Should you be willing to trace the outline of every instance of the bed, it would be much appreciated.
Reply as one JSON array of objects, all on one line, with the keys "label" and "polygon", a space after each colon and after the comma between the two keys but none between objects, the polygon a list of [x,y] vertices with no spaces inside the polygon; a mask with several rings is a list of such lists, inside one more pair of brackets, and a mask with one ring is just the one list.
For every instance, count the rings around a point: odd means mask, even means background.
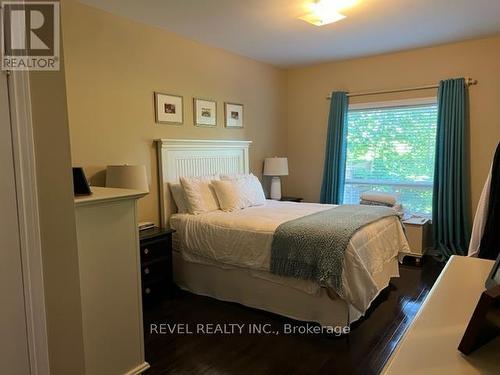
[{"label": "bed", "polygon": [[281,202],[267,200],[264,205],[233,212],[214,211],[196,215],[176,213],[168,187],[169,183],[178,181],[180,177],[219,173],[248,173],[248,152],[250,141],[157,140],[162,224],[176,229],[174,236],[174,280],[182,289],[221,300],[234,302],[286,316],[298,320],[315,322],[324,326],[345,327],[362,317],[373,301],[389,283],[391,277],[399,277],[398,253],[407,249],[408,245],[399,220],[393,216],[381,219],[362,228],[351,239],[345,252],[345,267],[342,276],[342,283],[345,291],[343,298],[311,281],[274,275],[269,270],[271,247],[274,232],[280,224],[324,210],[331,209],[336,206],[307,203]]}]

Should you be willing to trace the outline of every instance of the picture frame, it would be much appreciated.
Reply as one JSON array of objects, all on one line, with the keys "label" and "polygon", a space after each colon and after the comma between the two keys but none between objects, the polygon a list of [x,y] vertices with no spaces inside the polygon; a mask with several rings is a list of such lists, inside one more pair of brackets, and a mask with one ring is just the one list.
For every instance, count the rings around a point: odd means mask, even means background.
[{"label": "picture frame", "polygon": [[217,104],[215,100],[206,99],[198,98],[193,98],[193,120],[195,126],[206,127],[217,127]]},{"label": "picture frame", "polygon": [[486,290],[482,293],[460,343],[458,348],[463,354],[468,355],[488,342],[500,334],[500,253],[485,282]]},{"label": "picture frame", "polygon": [[243,117],[244,113],[243,112],[244,108],[243,104],[233,103],[229,102],[225,102],[225,128],[244,128]]},{"label": "picture frame", "polygon": [[500,254],[497,258],[495,263],[485,283],[485,287],[488,289],[495,287],[500,285]]},{"label": "picture frame", "polygon": [[457,350],[466,355],[470,354],[493,339],[500,334],[500,326],[499,322],[500,312],[500,285],[498,285],[486,290],[482,293]]},{"label": "picture frame", "polygon": [[72,167],[73,176],[73,180],[74,196],[81,196],[92,195],[92,191],[89,184],[88,180],[82,167]]},{"label": "picture frame", "polygon": [[181,96],[156,92],[154,93],[155,113],[155,117],[156,123],[165,124],[169,124],[182,125],[184,118],[183,97]]}]

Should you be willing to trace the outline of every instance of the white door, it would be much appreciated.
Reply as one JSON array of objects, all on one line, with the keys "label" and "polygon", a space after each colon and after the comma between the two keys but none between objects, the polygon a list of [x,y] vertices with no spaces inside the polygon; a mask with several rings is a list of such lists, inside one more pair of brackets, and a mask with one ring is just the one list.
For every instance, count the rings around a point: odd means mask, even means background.
[{"label": "white door", "polygon": [[26,313],[24,297],[23,280],[16,194],[16,190],[12,144],[12,138],[8,96],[7,79],[5,72],[0,72],[0,373],[12,375],[29,375],[30,371],[27,336]]}]

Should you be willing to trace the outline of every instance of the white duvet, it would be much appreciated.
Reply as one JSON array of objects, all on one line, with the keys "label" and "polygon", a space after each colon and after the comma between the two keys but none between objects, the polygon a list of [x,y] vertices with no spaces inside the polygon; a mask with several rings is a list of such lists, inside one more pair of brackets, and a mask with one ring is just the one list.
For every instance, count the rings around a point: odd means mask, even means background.
[{"label": "white duvet", "polygon": [[[176,231],[175,238],[184,260],[215,265],[222,267],[236,267],[250,270],[255,276],[299,289],[307,293],[318,293],[319,287],[315,282],[276,276],[269,273],[272,240],[275,229],[282,223],[336,206],[308,203],[281,202],[268,200],[264,206],[252,207],[233,212],[214,211],[198,215],[180,214],[173,215],[170,220],[171,225]],[[399,220],[395,217],[387,217],[363,227],[352,237],[346,250],[344,270],[342,278],[346,301],[361,312],[365,312],[371,302],[380,291],[376,281],[377,275],[387,263],[394,260],[400,251],[408,250],[408,245]]]}]

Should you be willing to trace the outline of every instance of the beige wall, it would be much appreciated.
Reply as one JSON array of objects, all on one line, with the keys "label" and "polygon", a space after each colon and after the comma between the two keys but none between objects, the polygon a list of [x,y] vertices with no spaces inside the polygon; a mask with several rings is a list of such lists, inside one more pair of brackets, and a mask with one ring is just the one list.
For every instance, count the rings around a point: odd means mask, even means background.
[{"label": "beige wall", "polygon": [[51,374],[58,375],[75,374],[84,374],[82,323],[77,245],[71,167],[71,161],[66,99],[64,70],[56,72],[30,72],[30,81],[32,114],[36,160],[37,182],[40,218],[43,265],[49,351]]},{"label": "beige wall", "polygon": [[[288,114],[287,145],[290,168],[290,172],[285,189],[287,194],[303,196],[310,201],[318,201],[322,175],[329,103],[325,98],[332,90],[361,91],[417,86],[438,82],[442,79],[457,77],[471,77],[478,80],[479,84],[470,88],[470,150],[472,205],[475,210],[493,155],[497,143],[500,139],[500,122],[499,118],[500,98],[500,36],[486,39],[465,42],[403,52],[292,69],[288,71]],[[358,98],[351,102],[376,101],[402,98],[400,94]],[[404,97],[436,95],[434,91],[406,93]]]},{"label": "beige wall", "polygon": [[[155,152],[152,141],[157,138],[233,139],[251,140],[251,170],[260,176],[263,158],[276,155],[284,155],[286,150],[285,124],[286,108],[286,72],[276,68],[183,38],[158,28],[151,27],[71,1],[65,1],[62,5],[63,40],[65,49],[67,90],[73,166],[84,166],[90,175],[110,164],[145,164],[149,170],[152,188],[150,194],[139,202],[140,220],[158,220],[158,200]],[[176,94],[184,97],[184,126],[155,124],[153,98],[154,91]],[[192,100],[193,96],[217,100],[218,124],[216,129],[194,127],[192,117]],[[223,124],[223,101],[243,103],[245,107],[245,129],[224,129]],[[95,182],[102,183],[102,174],[94,177]]]},{"label": "beige wall", "polygon": [[[140,220],[158,221],[158,200],[155,152],[152,141],[157,138],[246,139],[254,141],[250,153],[252,171],[260,176],[263,158],[272,155],[289,155],[290,175],[284,179],[284,194],[303,196],[308,201],[318,201],[321,181],[328,110],[327,94],[333,90],[360,91],[411,86],[433,83],[445,78],[469,76],[479,80],[479,85],[470,88],[470,148],[472,207],[476,206],[500,131],[495,110],[500,102],[500,37],[496,37],[396,53],[283,70],[189,40],[163,30],[145,25],[68,0],[62,5],[69,117],[73,164],[85,167],[93,182],[98,185],[104,182],[103,168],[109,164],[145,164],[149,170],[152,189],[150,194],[140,201]],[[154,124],[153,91],[184,95],[184,126]],[[218,125],[216,129],[198,128],[192,125],[192,96],[216,99],[218,104]],[[228,130],[223,127],[223,101],[245,103],[245,130]],[[435,95],[435,91],[356,98],[353,102],[382,100]]]}]

